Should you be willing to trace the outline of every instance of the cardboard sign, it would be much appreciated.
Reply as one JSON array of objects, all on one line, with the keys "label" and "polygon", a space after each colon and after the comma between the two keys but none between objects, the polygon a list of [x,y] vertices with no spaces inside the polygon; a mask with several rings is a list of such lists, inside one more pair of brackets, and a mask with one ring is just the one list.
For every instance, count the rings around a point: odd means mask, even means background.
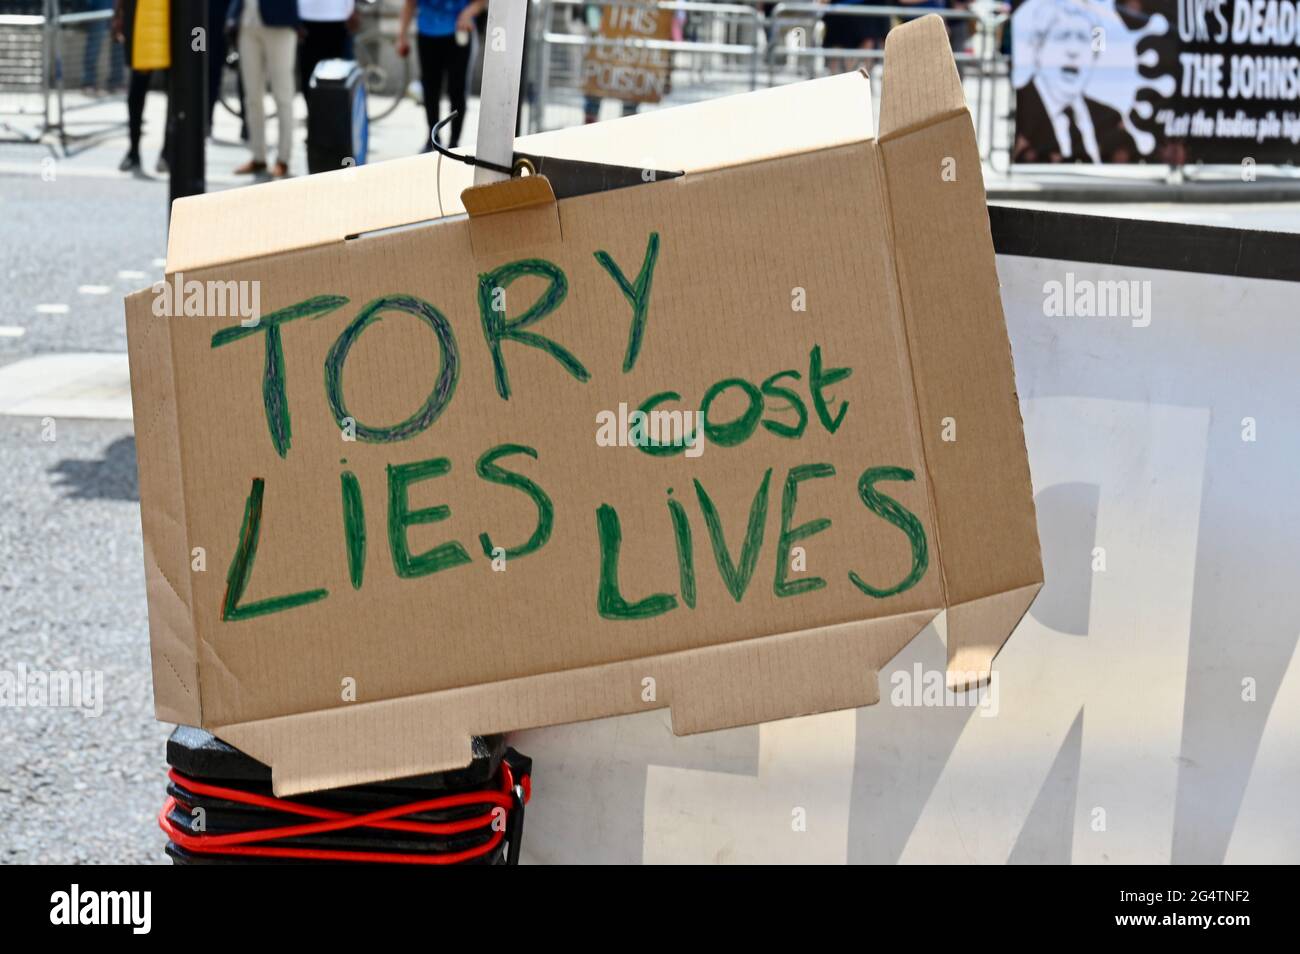
[{"label": "cardboard sign", "polygon": [[941,21],[928,17],[890,35],[880,139],[871,137],[867,79],[855,74],[520,141],[537,155],[629,164],[653,152],[681,177],[557,201],[540,175],[464,191],[468,168],[420,157],[177,201],[173,214],[167,280],[126,302],[159,718],[204,726],[273,767],[277,792],[295,792],[465,765],[470,736],[670,706],[675,732],[694,732],[876,702],[878,668],[946,608],[952,685],[978,682],[1038,590],[1042,577],[1030,484],[973,130]]},{"label": "cardboard sign", "polygon": [[[671,51],[632,44],[594,45],[587,49],[583,63],[584,92],[587,96],[612,98],[635,103],[658,103],[665,93],[671,69]],[[645,5],[606,6],[602,13],[598,37],[608,40],[672,40],[673,10],[660,10],[653,2]]]}]

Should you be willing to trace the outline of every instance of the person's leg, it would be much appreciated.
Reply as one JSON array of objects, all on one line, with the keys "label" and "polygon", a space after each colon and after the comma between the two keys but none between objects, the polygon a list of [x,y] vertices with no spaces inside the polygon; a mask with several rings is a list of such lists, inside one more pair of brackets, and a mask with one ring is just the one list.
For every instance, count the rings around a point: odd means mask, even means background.
[{"label": "person's leg", "polygon": [[221,87],[224,74],[226,53],[226,38],[224,26],[230,0],[209,0],[207,25],[209,49],[208,54],[208,133],[211,134],[215,107],[220,97]]},{"label": "person's leg", "polygon": [[287,168],[292,154],[294,125],[294,63],[297,46],[297,34],[295,29],[288,27],[280,27],[265,30],[265,40],[271,89],[277,108],[279,135],[277,149],[277,163],[282,164]]},{"label": "person's leg", "polygon": [[324,34],[322,30],[327,24],[315,21],[304,21],[302,23],[302,38],[298,48],[297,67],[299,86],[306,100],[310,97],[309,80],[318,62],[328,56],[323,51]]},{"label": "person's leg", "polygon": [[[170,140],[171,127],[170,118],[170,93],[168,93],[167,107],[164,124],[164,139],[156,166],[156,171],[160,174],[165,174],[169,172],[171,163]],[[164,72],[164,82],[170,90],[170,83]]]},{"label": "person's leg", "polygon": [[[171,142],[170,138],[171,128],[170,122],[165,126],[164,133],[164,140],[161,154],[169,163],[171,159]],[[164,73],[167,92],[167,114],[170,119],[170,93],[171,87],[169,74]]]},{"label": "person's leg", "polygon": [[344,21],[339,24],[339,33],[341,40],[341,51],[338,55],[342,58],[347,59],[356,59],[355,52],[354,37],[352,33],[348,28],[348,22]]},{"label": "person's leg", "polygon": [[244,92],[244,115],[249,133],[249,145],[253,165],[264,166],[266,161],[265,119],[265,92],[266,88],[265,59],[262,40],[263,27],[242,26],[239,35],[239,63]]},{"label": "person's leg", "polygon": [[128,113],[129,150],[120,167],[124,172],[139,166],[139,146],[142,133],[143,113],[151,75],[148,71],[133,71],[131,73],[127,97]]},{"label": "person's leg", "polygon": [[466,99],[466,88],[471,48],[468,43],[463,46],[456,44],[453,34],[447,53],[447,71],[448,93],[450,108],[457,114],[451,123],[450,147],[455,149],[459,144],[464,123],[467,104]]},{"label": "person's leg", "polygon": [[236,70],[236,77],[237,95],[239,107],[239,114],[241,118],[240,139],[243,142],[248,142],[250,137],[247,117],[245,88],[243,78],[242,68]]},{"label": "person's leg", "polygon": [[[418,35],[417,43],[420,65],[421,83],[423,88],[424,106],[430,133],[440,120],[440,109],[442,74],[441,40],[451,38],[441,38],[422,35]],[[430,151],[427,137],[424,151]]]}]

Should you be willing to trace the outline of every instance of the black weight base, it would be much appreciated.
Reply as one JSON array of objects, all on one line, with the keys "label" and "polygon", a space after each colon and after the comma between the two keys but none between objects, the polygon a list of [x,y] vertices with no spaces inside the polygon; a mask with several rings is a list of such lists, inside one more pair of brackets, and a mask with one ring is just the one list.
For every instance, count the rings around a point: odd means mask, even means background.
[{"label": "black weight base", "polygon": [[[507,748],[503,735],[472,738],[473,761],[463,769],[405,778],[381,783],[333,789],[293,797],[294,802],[357,814],[459,793],[496,789],[503,759],[509,758],[517,779],[531,771],[531,760]],[[178,726],[167,742],[167,762],[180,774],[196,782],[272,797],[270,768],[197,727]],[[179,830],[196,835],[216,835],[309,823],[311,818],[194,792],[169,779],[166,792],[177,802],[166,817]],[[274,841],[276,847],[413,854],[442,854],[472,850],[488,843],[495,833],[488,827],[451,835],[415,834],[371,828],[353,828]],[[342,861],[212,854],[192,852],[169,840],[165,849],[175,864],[213,865],[250,864],[356,864]],[[484,803],[401,816],[406,821],[446,823],[484,815]],[[503,839],[493,850],[461,864],[506,864],[507,842]],[[202,809],[202,823],[194,809]]]}]

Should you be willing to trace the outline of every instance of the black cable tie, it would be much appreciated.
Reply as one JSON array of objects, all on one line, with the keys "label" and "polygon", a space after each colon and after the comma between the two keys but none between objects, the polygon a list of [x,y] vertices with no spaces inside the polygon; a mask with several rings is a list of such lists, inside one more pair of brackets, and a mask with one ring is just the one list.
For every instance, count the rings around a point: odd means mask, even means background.
[{"label": "black cable tie", "polygon": [[514,176],[514,169],[509,166],[505,166],[473,156],[455,153],[441,146],[438,140],[438,134],[441,128],[457,116],[458,112],[453,111],[450,115],[438,122],[433,128],[430,134],[430,143],[434,150],[445,157],[471,165],[483,167],[510,176]]}]

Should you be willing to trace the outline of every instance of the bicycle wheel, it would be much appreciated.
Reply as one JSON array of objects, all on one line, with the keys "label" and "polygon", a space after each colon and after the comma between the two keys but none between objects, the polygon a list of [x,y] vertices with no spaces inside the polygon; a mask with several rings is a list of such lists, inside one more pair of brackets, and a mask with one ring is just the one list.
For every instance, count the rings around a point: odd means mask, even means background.
[{"label": "bicycle wheel", "polygon": [[410,58],[399,58],[397,71],[390,71],[384,67],[378,53],[383,41],[376,32],[359,35],[355,42],[355,56],[364,73],[367,91],[368,115],[369,122],[375,122],[391,114],[405,96],[410,84]]},{"label": "bicycle wheel", "polygon": [[[227,54],[225,61],[225,67],[234,73],[234,81],[223,73],[222,82],[218,85],[219,102],[226,111],[240,120],[244,119],[242,106],[241,89],[239,78],[239,56],[236,50],[230,49]],[[267,111],[265,115],[268,121],[276,117],[277,113],[276,108],[273,104]]]}]

